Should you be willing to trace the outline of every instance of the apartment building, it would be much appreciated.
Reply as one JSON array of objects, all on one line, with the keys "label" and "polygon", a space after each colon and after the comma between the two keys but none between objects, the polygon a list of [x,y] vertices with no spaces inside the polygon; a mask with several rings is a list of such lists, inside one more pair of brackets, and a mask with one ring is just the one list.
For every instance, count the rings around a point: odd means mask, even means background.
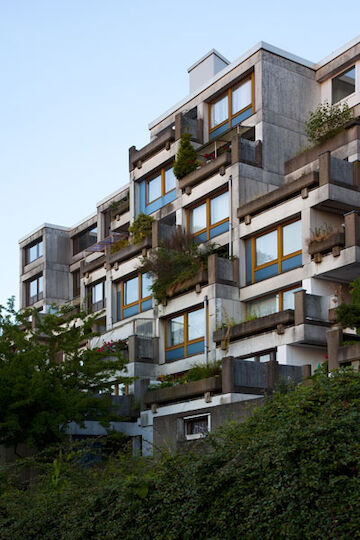
[{"label": "apartment building", "polygon": [[[281,377],[298,381],[318,368],[327,359],[329,334],[339,351],[343,334],[334,325],[334,307],[348,296],[348,284],[359,275],[360,143],[360,41],[359,37],[316,64],[262,42],[231,63],[214,49],[189,68],[189,95],[149,124],[150,142],[142,148],[129,147],[129,183],[96,205],[96,212],[72,228],[45,224],[21,240],[20,295],[22,308],[32,306],[45,311],[53,304],[71,303],[99,313],[97,329],[102,334],[89,343],[90,348],[109,341],[126,340],[128,347],[128,374],[137,378],[125,392],[114,383],[113,392],[128,403],[130,394],[140,405],[139,413],[116,427],[134,437],[145,453],[151,452],[151,445],[185,446],[230,418],[244,418]],[[161,305],[152,299],[151,276],[139,272],[140,257],[145,258],[179,227],[193,235],[200,244],[215,243],[216,249],[199,275],[173,291]],[[303,127],[310,111],[325,99],[332,103],[348,103],[354,118],[336,135],[324,143],[304,150],[309,145]],[[221,376],[147,391],[147,387],[161,376],[186,373],[194,364],[217,362],[222,361]],[[189,131],[202,166],[177,181],[172,168],[183,132]],[[140,213],[153,217],[152,233],[135,244],[128,229]],[[360,352],[342,357],[344,362],[360,360]],[[74,433],[93,433],[94,425],[82,431],[73,425]],[[330,353],[333,368],[337,363],[338,354]]]}]

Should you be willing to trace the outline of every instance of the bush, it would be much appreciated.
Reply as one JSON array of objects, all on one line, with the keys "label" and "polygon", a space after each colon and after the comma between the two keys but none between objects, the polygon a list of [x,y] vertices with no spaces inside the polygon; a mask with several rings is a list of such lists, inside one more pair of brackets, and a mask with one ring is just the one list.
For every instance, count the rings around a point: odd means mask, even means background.
[{"label": "bush", "polygon": [[321,373],[313,377],[310,385],[297,387],[291,392],[275,394],[243,424],[232,423],[202,440],[195,450],[172,455],[164,450],[156,460],[145,458],[135,459],[121,455],[87,470],[63,456],[57,486],[51,481],[53,470],[51,464],[35,486],[24,490],[6,475],[0,476],[2,495],[0,499],[0,530],[2,539],[73,540],[88,538],[116,538],[121,530],[121,538],[132,540],[189,539],[224,540],[238,538],[249,540],[349,539],[359,537],[360,517],[360,374],[347,369],[333,372],[331,377]]},{"label": "bush", "polygon": [[214,245],[205,245],[202,250],[198,243],[194,240],[193,236],[178,228],[173,235],[162,244],[157,250],[152,252],[147,258],[142,258],[139,270],[145,273],[149,273],[153,278],[152,290],[154,297],[158,303],[164,303],[169,290],[176,285],[194,277],[201,268],[206,268],[207,264],[207,258],[214,250]]},{"label": "bush", "polygon": [[137,244],[142,242],[147,236],[151,236],[152,232],[152,225],[154,218],[143,213],[139,213],[137,217],[129,228],[129,232],[133,235],[133,243]]},{"label": "bush", "polygon": [[331,105],[326,101],[323,103],[319,104],[313,112],[310,112],[309,118],[305,124],[305,131],[309,141],[313,144],[321,143],[336,135],[351,118],[352,114],[347,103]]},{"label": "bush", "polygon": [[360,278],[357,278],[350,284],[351,302],[350,304],[343,303],[338,307],[336,312],[337,316],[337,321],[345,328],[355,328],[358,335],[360,334]]},{"label": "bush", "polygon": [[177,179],[181,179],[191,172],[195,170],[200,164],[197,158],[197,151],[193,147],[191,141],[191,133],[186,132],[182,134],[179,148],[173,168],[174,173]]}]

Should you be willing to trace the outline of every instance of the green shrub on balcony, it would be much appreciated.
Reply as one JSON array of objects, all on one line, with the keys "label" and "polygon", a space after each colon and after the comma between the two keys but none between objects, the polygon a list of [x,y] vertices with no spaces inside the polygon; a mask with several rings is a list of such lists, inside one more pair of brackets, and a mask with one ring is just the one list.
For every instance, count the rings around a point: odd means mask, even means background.
[{"label": "green shrub on balcony", "polygon": [[192,145],[191,140],[191,133],[185,131],[181,137],[179,149],[174,163],[173,170],[176,177],[179,180],[184,177],[188,174],[196,169],[201,164],[198,158],[197,152]]},{"label": "green shrub on balcony", "polygon": [[137,244],[142,242],[147,236],[151,236],[152,232],[152,225],[154,218],[143,213],[139,213],[137,217],[129,228],[129,232],[133,235],[133,243]]},{"label": "green shrub on balcony", "polygon": [[305,131],[310,143],[315,144],[322,143],[337,134],[352,117],[352,113],[347,103],[331,105],[326,101],[318,105],[314,111],[310,112],[308,120],[305,123]]},{"label": "green shrub on balcony", "polygon": [[178,229],[170,238],[165,240],[163,244],[146,258],[141,258],[141,265],[139,269],[141,272],[148,273],[153,277],[152,291],[154,296],[158,303],[164,303],[169,290],[177,285],[194,277],[200,269],[207,269],[207,258],[214,250],[215,245],[199,245],[190,234]]}]

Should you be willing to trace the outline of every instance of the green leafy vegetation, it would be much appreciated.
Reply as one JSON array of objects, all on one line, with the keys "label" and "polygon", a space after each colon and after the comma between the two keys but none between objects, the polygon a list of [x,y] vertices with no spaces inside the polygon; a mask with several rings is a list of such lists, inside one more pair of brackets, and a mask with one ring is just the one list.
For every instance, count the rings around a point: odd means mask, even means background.
[{"label": "green leafy vegetation", "polygon": [[[87,538],[115,538],[119,536],[131,540],[195,539],[217,540],[241,538],[248,540],[350,539],[358,537],[360,524],[360,374],[347,369],[332,372],[332,377],[320,372],[313,377],[311,383],[275,394],[243,424],[232,423],[202,440],[193,449],[172,455],[162,449],[156,459],[146,458],[135,459],[121,452],[90,468],[79,464],[82,460],[77,453],[64,451],[37,462],[39,472],[38,481],[27,488],[11,467],[0,475],[0,530],[2,540],[25,539],[30,540],[75,540]],[[59,461],[54,468],[54,458]]]},{"label": "green leafy vegetation", "polygon": [[129,228],[129,232],[133,235],[133,243],[137,244],[142,242],[147,236],[151,236],[152,232],[152,223],[154,222],[154,218],[143,213],[139,213],[135,220]]},{"label": "green leafy vegetation", "polygon": [[200,246],[191,235],[179,229],[177,229],[170,238],[166,239],[160,247],[152,252],[147,258],[142,258],[139,270],[145,273],[149,273],[153,278],[152,291],[154,296],[158,303],[164,303],[168,294],[172,292],[176,286],[195,276],[199,270],[207,268],[207,259],[210,254],[214,252],[214,244]]},{"label": "green leafy vegetation", "polygon": [[84,341],[96,335],[91,329],[97,318],[84,312],[74,313],[71,306],[64,306],[56,313],[39,314],[36,309],[15,312],[13,301],[9,301],[7,308],[0,306],[0,444],[14,447],[16,453],[19,444],[24,444],[32,448],[41,449],[64,438],[69,422],[73,421],[81,425],[88,415],[102,423],[105,427],[109,425],[110,415],[110,396],[105,394],[99,396],[99,392],[109,391],[110,382],[128,383],[132,379],[125,377],[118,377],[118,371],[125,368],[125,362],[120,347],[91,350],[83,347]]},{"label": "green leafy vegetation", "polygon": [[195,170],[200,165],[200,161],[198,159],[197,152],[194,148],[191,142],[191,133],[185,131],[181,136],[180,144],[179,148],[173,168],[174,173],[177,179],[181,179],[191,172]]},{"label": "green leafy vegetation", "polygon": [[149,385],[148,390],[163,388],[195,381],[210,377],[217,376],[221,376],[221,360],[217,361],[209,362],[208,364],[204,363],[196,363],[186,372],[182,374],[160,375],[158,378],[161,384],[153,384]]},{"label": "green leafy vegetation", "polygon": [[347,103],[330,105],[327,100],[325,102],[318,105],[314,111],[310,112],[308,120],[305,123],[305,132],[310,143],[315,144],[324,142],[332,137],[342,130],[343,126],[352,118],[352,113]]},{"label": "green leafy vegetation", "polygon": [[360,335],[360,278],[356,278],[350,285],[351,302],[350,304],[342,303],[337,309],[337,321],[345,328],[355,328],[358,335]]}]

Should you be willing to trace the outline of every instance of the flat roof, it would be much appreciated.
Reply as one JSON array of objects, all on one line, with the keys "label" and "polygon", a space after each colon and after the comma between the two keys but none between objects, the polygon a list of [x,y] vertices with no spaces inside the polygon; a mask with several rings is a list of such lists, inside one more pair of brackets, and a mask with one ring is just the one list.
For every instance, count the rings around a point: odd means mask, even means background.
[{"label": "flat roof", "polygon": [[318,69],[322,67],[328,63],[348,50],[355,45],[360,42],[360,35],[357,36],[350,41],[345,44],[338,49],[334,51],[322,60],[315,64],[315,68]]}]

